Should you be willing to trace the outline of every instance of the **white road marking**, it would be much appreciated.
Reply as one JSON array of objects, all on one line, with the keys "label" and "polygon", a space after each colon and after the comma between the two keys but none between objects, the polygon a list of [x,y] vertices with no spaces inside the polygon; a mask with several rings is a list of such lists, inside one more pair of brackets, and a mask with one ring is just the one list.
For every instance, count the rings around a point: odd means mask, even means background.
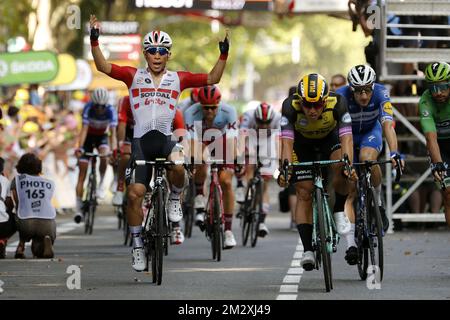
[{"label": "white road marking", "polygon": [[287,273],[283,279],[283,283],[280,287],[280,290],[276,300],[296,300],[298,295],[298,289],[301,278],[304,270],[300,265],[300,260],[303,254],[304,249],[300,239],[299,238],[299,242],[297,246],[290,265],[291,266],[288,270]]}]

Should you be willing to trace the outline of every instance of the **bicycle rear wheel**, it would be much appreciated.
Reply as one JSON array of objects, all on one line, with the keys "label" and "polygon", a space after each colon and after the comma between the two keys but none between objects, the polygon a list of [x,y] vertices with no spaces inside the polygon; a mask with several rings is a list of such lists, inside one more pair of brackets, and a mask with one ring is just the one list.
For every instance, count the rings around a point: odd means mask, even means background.
[{"label": "bicycle rear wheel", "polygon": [[383,228],[380,211],[376,199],[376,193],[373,187],[368,191],[368,208],[370,208],[369,215],[368,223],[369,229],[369,246],[372,268],[373,273],[377,279],[381,282],[383,278],[384,264],[383,241]]},{"label": "bicycle rear wheel", "polygon": [[213,258],[220,262],[221,258],[222,241],[221,226],[222,212],[220,195],[217,185],[214,189],[214,193],[213,197],[214,201],[213,208],[213,223],[212,227],[213,229],[211,242],[213,254]]},{"label": "bicycle rear wheel", "polygon": [[331,258],[330,254],[327,249],[327,235],[326,228],[325,223],[326,225],[325,213],[323,209],[323,202],[324,200],[321,189],[316,189],[315,192],[317,211],[318,220],[317,220],[319,232],[318,233],[320,238],[319,245],[322,263],[322,268],[323,268],[326,292],[330,292],[332,288],[332,277],[331,262]]},{"label": "bicycle rear wheel", "polygon": [[251,215],[251,246],[255,248],[258,238],[259,230],[260,218],[262,211],[262,183],[261,181],[256,184],[255,188],[255,192],[253,200],[253,202],[251,210],[252,214]]},{"label": "bicycle rear wheel", "polygon": [[195,192],[195,186],[193,182],[192,180],[189,185],[189,189],[185,198],[184,207],[183,213],[184,211],[185,228],[184,228],[186,238],[190,238],[192,234],[192,231],[194,222],[194,218],[195,210],[193,200],[194,202]]},{"label": "bicycle rear wheel", "polygon": [[251,182],[250,181],[246,191],[245,201],[244,202],[241,206],[241,226],[242,238],[243,246],[246,246],[250,233],[252,217],[251,216],[251,208],[252,200],[255,193],[254,186],[255,185]]}]

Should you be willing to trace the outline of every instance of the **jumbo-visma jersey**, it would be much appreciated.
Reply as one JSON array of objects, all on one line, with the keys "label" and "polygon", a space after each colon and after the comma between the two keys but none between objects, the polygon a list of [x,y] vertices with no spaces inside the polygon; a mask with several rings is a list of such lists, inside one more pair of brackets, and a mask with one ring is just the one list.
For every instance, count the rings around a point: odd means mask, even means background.
[{"label": "jumbo-visma jersey", "polygon": [[300,96],[296,95],[291,95],[283,102],[281,123],[281,138],[292,139],[296,138],[317,139],[323,139],[334,130],[337,130],[340,137],[345,135],[352,134],[351,123],[351,119],[348,113],[346,101],[343,97],[338,95],[331,91],[326,104],[320,117],[316,120],[308,120],[301,106]]},{"label": "jumbo-visma jersey", "polygon": [[138,69],[131,67],[121,67],[113,64],[110,76],[118,80],[122,80],[129,88],[130,103],[135,122],[134,129],[134,138],[140,138],[148,132],[156,130],[167,136],[172,134],[172,125],[176,112],[176,106],[180,94],[184,89],[194,87],[199,87],[207,85],[207,74],[194,74],[187,72],[181,72],[165,71],[162,77],[159,87],[155,87],[152,75],[145,69]]}]

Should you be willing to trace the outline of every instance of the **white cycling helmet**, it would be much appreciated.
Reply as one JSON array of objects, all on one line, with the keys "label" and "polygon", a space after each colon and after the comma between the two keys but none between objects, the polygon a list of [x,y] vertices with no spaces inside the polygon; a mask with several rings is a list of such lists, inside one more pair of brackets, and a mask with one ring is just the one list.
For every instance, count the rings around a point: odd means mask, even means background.
[{"label": "white cycling helmet", "polygon": [[91,95],[91,99],[94,104],[101,105],[105,105],[107,104],[109,99],[109,95],[108,91],[104,88],[96,88],[92,93]]},{"label": "white cycling helmet", "polygon": [[375,82],[376,78],[376,74],[374,70],[370,66],[364,65],[359,65],[355,66],[349,71],[347,79],[349,83],[352,87],[366,86],[371,85]]},{"label": "white cycling helmet", "polygon": [[158,47],[156,46],[165,47],[169,49],[170,49],[172,45],[172,40],[170,36],[165,32],[161,31],[152,31],[145,35],[143,42],[143,47],[146,51],[151,47]]}]

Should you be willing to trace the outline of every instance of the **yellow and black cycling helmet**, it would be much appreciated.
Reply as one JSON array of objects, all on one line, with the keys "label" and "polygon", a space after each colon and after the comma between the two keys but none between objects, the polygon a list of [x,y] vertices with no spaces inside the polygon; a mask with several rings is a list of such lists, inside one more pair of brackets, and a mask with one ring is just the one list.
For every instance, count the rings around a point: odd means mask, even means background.
[{"label": "yellow and black cycling helmet", "polygon": [[297,91],[299,96],[301,97],[302,101],[310,104],[315,103],[323,104],[329,96],[329,86],[325,79],[322,75],[315,73],[311,73],[303,76],[298,85]]}]

